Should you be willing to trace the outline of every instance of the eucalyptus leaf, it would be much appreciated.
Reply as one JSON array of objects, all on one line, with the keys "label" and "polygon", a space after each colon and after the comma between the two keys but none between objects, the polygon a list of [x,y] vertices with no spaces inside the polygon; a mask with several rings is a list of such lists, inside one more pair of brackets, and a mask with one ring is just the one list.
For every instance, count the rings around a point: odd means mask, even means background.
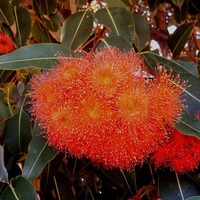
[{"label": "eucalyptus leaf", "polygon": [[155,64],[159,63],[163,65],[168,69],[172,69],[175,72],[179,74],[184,73],[190,73],[196,75],[197,72],[196,71],[194,68],[194,65],[191,65],[191,63],[170,60],[161,56],[158,54],[153,52],[147,51],[145,52],[141,52],[140,54],[143,58],[146,65],[150,70],[154,71],[157,67],[157,65]]},{"label": "eucalyptus leaf", "polygon": [[8,173],[6,167],[5,169],[4,160],[4,150],[2,146],[0,144],[0,182],[9,183],[8,177]]},{"label": "eucalyptus leaf", "polygon": [[1,110],[0,115],[0,121],[2,121],[9,118],[11,115],[10,111],[9,110],[7,105],[0,99],[0,112]]},{"label": "eucalyptus leaf", "polygon": [[42,134],[41,136],[41,131],[42,131],[39,126],[36,122],[33,131],[33,137],[28,148],[28,155],[25,161],[24,167],[22,175],[31,181],[35,179],[43,170],[46,164],[56,157],[57,153],[53,148],[49,146],[47,141],[45,137]]},{"label": "eucalyptus leaf", "polygon": [[175,5],[180,6],[183,4],[184,0],[172,0],[172,1]]},{"label": "eucalyptus leaf", "polygon": [[10,116],[11,118],[11,113],[7,105],[1,100],[0,101],[0,112],[1,110],[0,115],[0,131],[3,136],[5,131],[7,121]]},{"label": "eucalyptus leaf", "polygon": [[11,181],[10,185],[7,186],[3,192],[1,196],[1,200],[38,200],[36,191],[33,185],[27,179],[22,176],[18,176],[14,178]]},{"label": "eucalyptus leaf", "polygon": [[14,22],[14,17],[12,11],[12,6],[10,2],[11,1],[5,0],[1,0],[0,7],[0,22],[4,22],[8,25],[12,25]]},{"label": "eucalyptus leaf", "polygon": [[191,197],[186,199],[187,200],[199,200],[200,198],[200,196],[195,196]]},{"label": "eucalyptus leaf", "polygon": [[150,41],[150,33],[149,26],[147,22],[144,18],[137,14],[133,13],[133,18],[135,26],[135,37],[134,42],[135,46],[138,50],[139,51],[143,50],[149,43]]},{"label": "eucalyptus leaf", "polygon": [[26,44],[26,43],[29,38],[31,27],[31,17],[29,12],[26,8],[20,7],[14,7],[14,11],[16,24],[17,30],[16,40],[16,44],[19,48],[20,47]]},{"label": "eucalyptus leaf", "polygon": [[106,26],[109,30],[110,28],[110,37],[117,36],[121,36],[125,38],[131,43],[134,41],[134,27],[133,18],[131,12],[124,8],[120,7],[112,7],[110,8],[106,8],[98,10],[95,14],[95,19],[98,24],[102,24]]},{"label": "eucalyptus leaf", "polygon": [[67,47],[72,50],[74,50],[84,43],[85,42],[86,42],[90,35],[92,31],[93,25],[93,15],[88,11],[81,11],[71,15],[64,21],[63,26],[61,30],[61,44]]},{"label": "eucalyptus leaf", "polygon": [[105,46],[107,46],[109,48],[111,46],[116,47],[122,51],[122,52],[124,51],[128,51],[126,52],[133,50],[133,48],[129,41],[123,37],[119,36],[113,36],[115,37],[110,37],[106,39],[101,39],[101,43],[99,43],[99,46],[98,44],[97,49],[100,49],[104,47]]},{"label": "eucalyptus leaf", "polygon": [[105,0],[106,3],[111,7],[122,7],[126,9],[130,10],[131,6],[130,1],[128,0]]},{"label": "eucalyptus leaf", "polygon": [[28,115],[22,110],[21,110],[15,114],[15,115],[11,117],[7,123],[7,126],[5,132],[5,140],[9,150],[10,150],[10,152],[16,155],[21,154],[27,151],[28,145],[31,139],[31,130],[30,119]]},{"label": "eucalyptus leaf", "polygon": [[40,6],[42,13],[42,14],[49,15],[55,13],[57,6],[57,4],[56,0],[40,0]]},{"label": "eucalyptus leaf", "polygon": [[182,81],[186,81],[186,86],[183,88],[184,92],[184,99],[186,99],[186,106],[187,104],[186,110],[190,115],[194,115],[195,112],[200,110],[200,78],[197,77],[191,74],[187,73],[182,73],[184,74],[180,74],[180,78]]},{"label": "eucalyptus leaf", "polygon": [[180,54],[184,47],[193,29],[195,24],[194,22],[189,22],[191,23],[185,23],[178,27],[175,31],[168,39],[168,44],[171,51],[172,51],[173,57],[177,58]]},{"label": "eucalyptus leaf", "polygon": [[174,126],[181,132],[187,135],[191,135],[195,136],[200,139],[200,120],[196,119],[192,117],[188,114],[186,113],[188,112],[184,112],[182,115],[181,119],[180,119],[179,123],[178,123]]},{"label": "eucalyptus leaf", "polygon": [[48,30],[44,25],[39,22],[41,21],[35,20],[32,26],[31,31],[32,34],[34,39],[39,43],[55,43],[56,41],[51,35]]},{"label": "eucalyptus leaf", "polygon": [[59,44],[55,44],[45,43],[43,44],[36,44],[22,47],[9,54],[4,55],[0,57],[0,69],[12,70],[28,68],[29,67],[33,67],[44,68],[48,69],[54,66],[58,63],[58,54],[61,53],[64,55],[70,55],[70,50],[67,48]]}]

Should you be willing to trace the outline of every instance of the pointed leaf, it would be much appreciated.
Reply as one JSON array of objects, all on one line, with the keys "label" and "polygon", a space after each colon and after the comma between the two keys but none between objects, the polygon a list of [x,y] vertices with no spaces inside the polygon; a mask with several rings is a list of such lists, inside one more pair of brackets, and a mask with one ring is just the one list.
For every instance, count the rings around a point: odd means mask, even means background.
[{"label": "pointed leaf", "polygon": [[0,56],[0,69],[13,70],[26,68],[32,66],[34,66],[40,68],[44,68],[48,69],[55,65],[58,61],[58,53],[63,53],[64,55],[68,55],[70,54],[70,50],[63,46],[58,44],[54,44],[47,43],[43,44],[36,44],[28,46],[22,47],[11,53],[6,55]]},{"label": "pointed leaf", "polygon": [[177,58],[180,54],[184,47],[194,27],[195,23],[194,22],[190,22],[192,23],[184,24],[178,27],[174,33],[168,39],[168,43],[169,47],[173,54],[173,57]]},{"label": "pointed leaf", "polygon": [[6,0],[1,0],[0,7],[0,22],[4,22],[8,25],[12,25],[14,22],[14,17],[12,11],[12,7],[10,1]]},{"label": "pointed leaf", "polygon": [[110,28],[111,34],[110,32],[110,37],[117,36],[121,36],[125,38],[130,42],[132,43],[134,39],[134,29],[133,18],[131,12],[124,8],[120,7],[114,7],[110,8],[107,8],[98,10],[95,14],[95,18],[96,22],[100,24],[104,24],[109,30]]},{"label": "pointed leaf", "polygon": [[190,115],[194,115],[194,112],[199,111],[200,111],[200,78],[197,77],[191,74],[187,73],[182,73],[184,74],[180,74],[180,79],[183,81],[187,81],[185,86],[184,91],[185,94],[184,99],[186,99],[186,103],[187,107],[186,110]]},{"label": "pointed leaf", "polygon": [[130,10],[131,4],[130,6],[130,1],[128,0],[105,0],[106,3],[111,7],[122,7],[126,9]]},{"label": "pointed leaf", "polygon": [[110,37],[106,39],[102,39],[100,44],[97,47],[97,49],[100,49],[105,46],[110,47],[108,46],[113,46],[118,48],[122,51],[128,51],[133,50],[133,48],[129,41],[124,38],[120,36],[113,36],[115,37]]},{"label": "pointed leaf", "polygon": [[1,110],[0,115],[0,130],[1,134],[5,135],[4,134],[4,132],[6,127],[6,123],[9,117],[11,117],[11,114],[9,109],[7,105],[1,100],[0,101],[0,112]]},{"label": "pointed leaf", "polygon": [[29,142],[30,142],[31,138],[31,130],[30,119],[28,115],[22,110],[21,110],[17,113],[8,121],[5,133],[5,140],[9,150],[10,150],[10,152],[17,155],[17,154],[21,154],[25,152],[27,150]]},{"label": "pointed leaf", "polygon": [[1,110],[0,115],[0,122],[10,117],[11,115],[11,114],[6,104],[1,100],[0,101],[0,112]]},{"label": "pointed leaf", "polygon": [[3,192],[1,198],[1,200],[38,200],[36,191],[33,185],[27,179],[22,176],[18,176],[11,180],[11,181],[10,185],[6,187],[6,188]]},{"label": "pointed leaf", "polygon": [[20,47],[24,45],[25,45],[29,37],[31,28],[31,18],[30,14],[28,10],[22,7],[14,7],[14,11],[16,24],[17,30],[16,40],[16,44],[19,48]]},{"label": "pointed leaf", "polygon": [[172,1],[175,5],[180,6],[183,4],[184,0],[172,0]]},{"label": "pointed leaf", "polygon": [[47,141],[45,137],[42,135],[41,134],[41,130],[38,124],[39,123],[35,123],[34,131],[33,134],[33,138],[31,142],[30,143],[28,150],[28,155],[26,159],[22,175],[27,178],[31,181],[35,179],[42,171],[47,163],[53,159],[57,154],[57,153],[53,148],[49,146]]},{"label": "pointed leaf", "polygon": [[154,71],[157,68],[156,63],[160,63],[164,65],[167,69],[171,69],[175,72],[180,74],[181,73],[190,73],[196,75],[196,70],[194,70],[194,66],[187,62],[184,62],[184,65],[183,62],[170,60],[159,55],[157,53],[151,52],[145,51],[147,52],[143,52],[139,54],[142,55],[144,59],[144,61],[146,65],[150,70]]},{"label": "pointed leaf", "polygon": [[0,182],[9,183],[8,177],[8,173],[6,167],[5,169],[4,160],[4,150],[2,146],[0,144]]},{"label": "pointed leaf", "polygon": [[187,200],[199,200],[200,198],[200,196],[195,196],[191,197],[186,199]]},{"label": "pointed leaf", "polygon": [[90,35],[92,31],[93,25],[93,16],[90,12],[86,11],[82,11],[71,15],[66,19],[61,30],[61,38],[62,44],[69,48],[70,49],[74,50],[84,43],[85,42],[86,42]]},{"label": "pointed leaf", "polygon": [[134,42],[135,46],[138,50],[139,51],[140,51],[146,47],[149,44],[150,40],[150,32],[148,24],[146,20],[142,17],[141,16],[134,13],[133,16],[133,18],[135,26],[135,37]]},{"label": "pointed leaf", "polygon": [[40,3],[40,7],[43,14],[48,15],[53,14],[55,11],[57,7],[57,3],[56,0],[41,0]]},{"label": "pointed leaf", "polygon": [[49,30],[46,29],[43,24],[42,24],[37,20],[35,20],[32,26],[31,31],[32,34],[34,39],[39,43],[54,43],[57,41],[50,35]]},{"label": "pointed leaf", "polygon": [[192,135],[198,137],[200,140],[200,120],[196,119],[192,117],[188,114],[186,113],[188,112],[184,112],[180,121],[177,125],[176,123],[176,128],[181,132],[187,135]]}]

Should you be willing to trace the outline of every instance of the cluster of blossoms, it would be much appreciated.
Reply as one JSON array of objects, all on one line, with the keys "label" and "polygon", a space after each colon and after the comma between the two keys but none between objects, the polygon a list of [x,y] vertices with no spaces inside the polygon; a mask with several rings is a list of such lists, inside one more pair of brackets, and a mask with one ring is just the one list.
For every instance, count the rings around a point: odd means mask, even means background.
[{"label": "cluster of blossoms", "polygon": [[[178,130],[174,129],[169,136],[170,136],[168,140],[164,141],[164,143],[159,145],[157,149],[153,154],[151,158],[151,159],[154,164],[156,169],[160,167],[169,167],[173,170],[174,170],[178,173],[187,173],[193,171],[199,166],[200,162],[200,142],[199,138],[196,137],[191,135],[185,135],[179,132]],[[196,119],[199,119],[198,115]]]},{"label": "cluster of blossoms", "polygon": [[95,163],[101,163],[107,168],[111,168],[116,167],[122,169],[130,170],[137,164],[142,164],[148,156],[158,148],[158,144],[168,138],[168,126],[173,127],[180,117],[181,111],[184,107],[182,97],[182,85],[179,85],[179,81],[178,77],[173,77],[171,73],[168,73],[164,70],[157,74],[153,80],[149,80],[142,61],[132,52],[124,53],[115,48],[105,48],[93,55],[88,55],[82,58],[60,57],[60,61],[59,65],[53,68],[46,74],[35,75],[31,81],[31,90],[30,95],[32,99],[32,107],[30,111],[35,119],[40,121],[40,125],[44,130],[50,145],[63,152],[66,152],[79,158],[83,156],[90,158]]},{"label": "cluster of blossoms", "polygon": [[15,46],[11,38],[7,35],[3,33],[0,33],[0,55],[6,54],[12,52],[13,50],[14,52]]}]

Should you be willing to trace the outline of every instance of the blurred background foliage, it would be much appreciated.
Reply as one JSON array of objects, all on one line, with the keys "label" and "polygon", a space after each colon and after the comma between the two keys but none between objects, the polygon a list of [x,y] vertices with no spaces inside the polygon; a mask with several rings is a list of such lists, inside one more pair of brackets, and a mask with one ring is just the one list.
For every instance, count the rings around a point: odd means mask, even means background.
[{"label": "blurred background foliage", "polygon": [[[136,168],[131,172],[121,171],[116,169],[106,170],[100,166],[96,169],[87,158],[78,159],[55,152],[48,144],[42,135],[37,135],[41,130],[37,123],[33,122],[27,110],[29,100],[27,92],[29,88],[28,83],[32,75],[38,73],[42,70],[49,69],[57,63],[57,57],[59,52],[67,56],[72,54],[92,52],[104,46],[116,46],[122,50],[129,51],[132,47],[142,58],[151,73],[158,67],[162,65],[180,75],[182,81],[188,80],[185,90],[185,99],[189,102],[182,119],[176,127],[184,134],[194,135],[200,139],[200,121],[194,118],[194,112],[200,110],[200,89],[199,68],[200,62],[199,58],[200,50],[200,2],[196,0],[109,0],[101,1],[79,0],[0,0],[0,31],[11,37],[16,49],[11,53],[0,56],[0,183],[1,200],[32,200],[39,199],[43,200],[104,199],[128,199],[132,200],[141,199],[152,199],[177,200],[181,199],[180,192],[175,173],[167,169],[154,172],[149,164]],[[200,199],[200,171],[198,168],[194,173],[178,176],[185,199],[192,200]]]}]

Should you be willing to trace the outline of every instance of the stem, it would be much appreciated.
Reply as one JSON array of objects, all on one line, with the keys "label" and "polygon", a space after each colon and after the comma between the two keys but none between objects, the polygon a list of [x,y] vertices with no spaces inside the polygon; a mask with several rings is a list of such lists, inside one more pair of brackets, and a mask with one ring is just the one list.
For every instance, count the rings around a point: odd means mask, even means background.
[{"label": "stem", "polygon": [[175,174],[176,176],[177,182],[181,196],[182,200],[184,200],[183,192],[182,191],[180,183],[177,172],[175,170]]},{"label": "stem", "polygon": [[122,169],[121,172],[124,178],[128,188],[132,196],[133,196],[133,194],[129,184],[123,171]]}]

